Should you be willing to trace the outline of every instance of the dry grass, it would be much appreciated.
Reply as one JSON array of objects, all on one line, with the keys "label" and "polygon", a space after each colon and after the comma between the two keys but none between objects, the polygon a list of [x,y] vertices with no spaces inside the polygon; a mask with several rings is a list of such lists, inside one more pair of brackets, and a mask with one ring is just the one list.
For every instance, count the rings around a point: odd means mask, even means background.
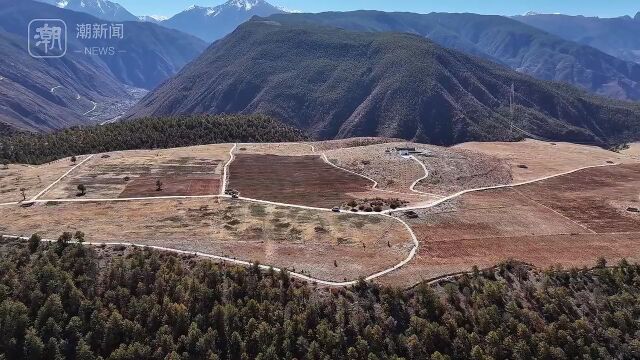
[{"label": "dry grass", "polygon": [[415,156],[428,168],[429,176],[416,185],[416,189],[423,192],[446,195],[469,189],[506,184],[511,182],[512,176],[508,165],[503,161],[495,157],[472,151],[454,148],[447,148],[432,146],[423,154]]},{"label": "dry grass", "polygon": [[331,140],[316,142],[312,143],[317,151],[326,151],[345,148],[358,147],[395,142],[402,142],[402,139],[386,138],[362,137],[358,138],[351,138],[347,139]]},{"label": "dry grass", "polygon": [[282,267],[292,268],[322,279],[339,281],[356,279],[395,265],[407,256],[412,244],[409,234],[401,223],[383,216],[361,216],[267,205],[238,201],[212,199],[208,200],[152,200],[129,202],[111,202],[39,204],[29,208],[13,207],[0,208],[0,213],[4,219],[1,229],[3,234],[27,235],[36,232],[47,238],[56,238],[64,231],[84,231],[89,242],[130,242],[227,256]]},{"label": "dry grass", "polygon": [[[171,149],[122,151],[95,155],[93,159],[82,165],[44,195],[45,199],[67,199],[76,197],[78,184],[84,184],[87,189],[87,197],[98,199],[118,198],[128,186],[135,186],[136,182],[155,184],[155,180],[166,178],[167,187],[172,182],[188,181],[192,178],[205,178],[218,183],[223,170],[224,165],[229,159],[230,144],[208,145]],[[191,195],[188,191],[184,193],[172,193],[169,195]],[[217,189],[217,184],[213,184],[208,188]]]},{"label": "dry grass", "polygon": [[[409,189],[413,182],[424,176],[424,170],[417,162],[409,158],[405,158],[401,156],[393,150],[396,146],[406,146],[408,143],[386,143],[380,144],[338,149],[325,152],[330,162],[336,165],[367,176],[378,182],[378,188],[388,190],[404,192],[410,192]],[[429,148],[429,146],[423,146],[416,144],[411,144],[412,147],[423,148]]]},{"label": "dry grass", "polygon": [[312,148],[310,143],[280,143],[258,144],[238,144],[236,151],[236,154],[250,154],[273,155],[291,156],[308,155],[313,154]]},{"label": "dry grass", "polygon": [[621,153],[626,156],[628,156],[640,161],[640,143],[631,143],[633,144],[629,144],[629,149],[623,150]]},{"label": "dry grass", "polygon": [[[20,189],[24,188],[27,199],[29,199],[37,194],[55,181],[72,167],[76,165],[66,158],[49,163],[37,166],[15,164],[11,164],[4,168],[0,169],[0,203],[23,201],[23,198]],[[77,162],[83,161],[84,157],[77,157]]]},{"label": "dry grass", "polygon": [[455,148],[475,151],[496,157],[505,161],[510,167],[514,182],[522,182],[568,171],[587,166],[606,164],[608,160],[617,163],[633,162],[634,160],[624,154],[620,154],[597,147],[564,143],[550,143],[534,140],[526,140],[521,142],[509,143],[467,143],[455,146]]}]

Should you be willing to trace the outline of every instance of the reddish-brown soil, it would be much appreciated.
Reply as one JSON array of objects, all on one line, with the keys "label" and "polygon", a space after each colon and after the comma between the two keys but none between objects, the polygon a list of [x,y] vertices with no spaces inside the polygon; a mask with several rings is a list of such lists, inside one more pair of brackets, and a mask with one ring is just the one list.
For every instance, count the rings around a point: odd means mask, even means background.
[{"label": "reddish-brown soil", "polygon": [[626,211],[630,207],[640,207],[640,164],[628,164],[624,165],[588,169],[564,176],[516,188],[526,196],[539,203],[550,208],[598,233],[625,232],[640,232],[640,215]]},{"label": "reddish-brown soil", "polygon": [[420,241],[420,249],[417,257],[405,267],[380,280],[389,284],[412,285],[420,281],[452,273],[468,271],[475,265],[482,269],[509,259],[524,261],[543,268],[559,264],[566,268],[594,265],[598,257],[605,257],[610,263],[625,258],[635,261],[640,260],[640,214],[627,211],[629,207],[640,207],[639,191],[640,187],[640,164],[623,165],[588,169],[536,183],[512,188],[470,193],[432,208],[418,211],[419,219],[407,219]]},{"label": "reddish-brown soil", "polygon": [[442,241],[423,243],[417,256],[406,266],[379,279],[380,283],[402,286],[412,286],[423,280],[428,280],[449,274],[470,271],[474,265],[480,268],[488,268],[506,260],[515,259],[529,263],[543,269],[548,267],[560,265],[564,268],[594,266],[598,258],[603,257],[612,264],[624,258],[633,261],[640,261],[640,234],[591,234],[569,235],[528,236],[473,239],[453,241]]},{"label": "reddish-brown soil", "polygon": [[[220,192],[220,177],[216,175],[209,176],[185,176],[155,177],[149,177],[145,176],[134,179],[129,182],[123,192],[119,194],[118,198],[158,197],[156,196],[192,196],[215,195]],[[158,192],[156,183],[159,179],[162,183],[162,190]]]},{"label": "reddish-brown soil", "polygon": [[246,197],[283,203],[320,207],[330,207],[339,206],[354,198],[354,193],[365,192],[371,190],[372,182],[361,177],[338,169],[326,163],[318,156],[284,156],[239,154],[231,164],[229,189],[239,190],[241,196]]}]

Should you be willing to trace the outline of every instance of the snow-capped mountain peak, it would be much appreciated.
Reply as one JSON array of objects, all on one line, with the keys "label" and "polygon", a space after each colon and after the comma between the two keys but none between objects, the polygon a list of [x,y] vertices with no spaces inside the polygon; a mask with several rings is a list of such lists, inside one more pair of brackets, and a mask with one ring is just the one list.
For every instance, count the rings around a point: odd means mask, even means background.
[{"label": "snow-capped mountain peak", "polygon": [[213,7],[192,6],[180,13],[167,20],[162,22],[163,25],[189,33],[208,41],[213,41],[225,36],[232,31],[239,25],[255,16],[265,17],[274,14],[288,12],[271,4],[264,0],[229,0],[221,5]]},{"label": "snow-capped mountain peak", "polygon": [[110,21],[138,21],[138,17],[132,14],[119,4],[106,0],[41,0],[41,2],[47,3],[65,9],[87,13],[99,18]]},{"label": "snow-capped mountain peak", "polygon": [[244,11],[249,12],[253,9],[259,6],[276,8],[280,9],[279,7],[275,7],[263,0],[230,0],[225,3],[214,7],[205,7],[197,5],[192,5],[182,12],[195,12],[200,13],[206,16],[217,16],[222,12],[227,10],[240,11]]},{"label": "snow-capped mountain peak", "polygon": [[247,11],[251,10],[254,7],[260,3],[264,1],[260,0],[231,0],[226,3],[226,4],[230,6],[234,6],[240,9],[244,8]]}]

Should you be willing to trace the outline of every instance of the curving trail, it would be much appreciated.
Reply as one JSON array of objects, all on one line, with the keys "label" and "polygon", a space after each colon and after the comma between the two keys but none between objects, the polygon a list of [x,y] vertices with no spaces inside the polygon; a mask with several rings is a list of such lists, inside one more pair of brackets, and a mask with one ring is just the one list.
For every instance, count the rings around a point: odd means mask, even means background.
[{"label": "curving trail", "polygon": [[[83,242],[83,244],[94,246],[122,246],[153,249],[177,254],[192,255],[215,260],[248,267],[257,265],[251,262],[228,257],[199,252],[187,251],[164,247],[120,242],[96,243],[98,242]],[[409,256],[404,260],[393,267],[368,276],[363,280],[370,281],[387,274],[403,266],[410,261],[411,261],[417,252],[418,244],[417,238],[407,223],[400,219],[387,215],[382,215],[399,221],[405,226],[410,233],[414,242],[414,246],[410,252]],[[342,282],[327,281],[299,273],[287,270],[291,276],[299,279],[326,286],[337,287],[343,287],[356,285],[359,280],[354,280]],[[1,238],[24,240],[28,240],[28,237],[13,235],[2,235]],[[274,269],[274,271],[281,272],[286,270],[279,268],[260,264],[259,267],[264,270]],[[41,239],[47,242],[55,242],[58,240],[48,239]]]},{"label": "curving trail", "polygon": [[418,179],[410,186],[410,190],[415,193],[427,195],[431,196],[442,197],[442,196],[435,194],[420,191],[415,189],[416,186],[422,181],[428,178],[430,175],[429,171],[424,163],[418,159],[413,155],[411,155],[410,158],[417,162],[420,165],[424,171],[425,175],[422,177]]},{"label": "curving trail", "polygon": [[[352,174],[363,178],[373,182],[373,186],[372,186],[371,190],[377,191],[394,194],[402,194],[407,195],[407,193],[396,191],[382,189],[378,188],[379,185],[377,181],[372,178],[360,173],[341,167],[329,161],[325,153],[322,153],[321,156],[324,162],[325,162],[333,167]],[[429,196],[433,196],[433,194],[424,193],[417,191],[413,191],[421,195]],[[421,180],[429,176],[427,171],[427,175],[423,178]],[[426,167],[425,170],[426,172]]]},{"label": "curving trail", "polygon": [[93,103],[93,108],[85,113],[81,115],[85,116],[89,114],[95,110],[97,106],[97,103],[93,101],[89,100]]},{"label": "curving trail", "polygon": [[[398,212],[413,210],[427,209],[472,192],[515,187],[538,182],[592,168],[614,166],[619,164],[604,164],[602,165],[586,166],[573,170],[532,180],[514,184],[500,185],[466,190],[444,197],[426,205],[384,211],[380,213],[367,213],[359,212],[351,214],[359,216],[380,216],[390,218],[403,224],[412,239],[413,246],[406,258],[392,267],[367,276],[364,280],[370,281],[390,273],[406,265],[416,256],[420,244],[416,235],[407,222],[392,214]],[[236,142],[229,152],[230,158],[224,167],[221,194],[200,196],[174,196],[112,199],[63,199],[37,200],[44,194],[69,174],[94,156],[90,155],[67,172],[29,201],[31,203],[66,202],[112,202],[162,200],[173,199],[186,199],[221,198],[232,199],[225,192],[228,185],[229,167],[235,158],[234,153],[238,145]],[[132,243],[97,243],[85,242],[85,244],[98,246],[107,245],[119,245],[154,249],[179,254],[193,255],[243,266],[255,266],[254,263],[233,258],[198,252],[180,250],[164,247],[143,245]],[[289,272],[292,277],[326,286],[342,287],[355,285],[359,280],[340,282],[327,281],[295,272]],[[288,204],[250,198],[240,197],[238,200],[271,205],[320,211],[331,212],[331,209]],[[374,179],[330,163],[325,153],[321,154],[322,159],[335,168],[360,176],[373,182],[373,189],[379,191],[394,192],[377,189],[378,183]],[[428,177],[429,173],[425,165],[412,155],[413,160],[419,162],[425,171],[425,176],[415,181],[411,186],[410,190],[417,192],[414,188],[421,181]],[[272,269],[279,272],[287,270],[260,264],[260,269]],[[25,240],[29,238],[13,235],[3,235],[2,237]],[[315,154],[315,147],[309,143],[309,145]],[[0,205],[15,205],[19,203],[8,203]],[[45,240],[51,242],[56,240]]]},{"label": "curving trail", "polygon": [[409,207],[400,209],[383,211],[383,213],[390,213],[411,210],[417,210],[431,208],[441,204],[445,202],[456,198],[468,193],[498,189],[516,187],[539,182],[558,177],[568,175],[580,171],[588,169],[620,165],[619,163],[615,163],[611,164],[607,164],[587,166],[572,170],[557,174],[547,176],[540,178],[518,183],[503,185],[498,185],[464,190],[454,194],[447,196],[432,203],[424,206]]}]

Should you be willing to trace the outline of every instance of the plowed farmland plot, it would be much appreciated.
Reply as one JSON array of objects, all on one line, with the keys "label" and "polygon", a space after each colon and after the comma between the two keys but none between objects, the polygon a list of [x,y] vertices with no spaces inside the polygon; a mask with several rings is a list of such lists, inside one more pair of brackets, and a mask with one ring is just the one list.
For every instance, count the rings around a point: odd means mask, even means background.
[{"label": "plowed farmland plot", "polygon": [[326,163],[318,156],[283,156],[238,154],[230,167],[230,179],[229,188],[240,191],[240,196],[283,203],[320,207],[331,207],[338,206],[352,199],[357,198],[357,194],[369,191],[373,183],[368,180],[336,168]]},{"label": "plowed farmland plot", "polygon": [[640,232],[640,214],[627,210],[631,208],[640,209],[640,164],[628,164],[624,165],[587,169],[568,175],[524,186],[517,189],[527,196],[598,233],[627,232]]},{"label": "plowed farmland plot", "polygon": [[[212,195],[218,194],[224,165],[228,158],[231,145],[224,144],[162,150],[124,151],[97,155],[70,174],[43,196],[47,199],[61,199],[78,198],[78,185],[83,184],[86,188],[86,198],[98,199],[148,197],[163,196],[179,196]],[[162,184],[159,192],[155,183],[159,180]]]},{"label": "plowed farmland plot", "polygon": [[36,232],[46,238],[56,239],[62,232],[84,231],[89,242],[125,242],[212,254],[291,269],[320,279],[337,281],[352,280],[392,267],[407,257],[413,245],[410,235],[401,223],[388,217],[378,216],[359,216],[347,213],[337,214],[330,212],[252,203],[239,200],[216,199],[162,200],[158,199],[118,202],[73,202],[37,204],[27,208],[17,207],[0,207],[0,215],[3,219],[0,228],[2,234],[29,235]]},{"label": "plowed farmland plot", "polygon": [[470,193],[429,209],[417,211],[419,219],[407,219],[420,241],[418,256],[405,267],[383,279],[384,282],[411,285],[425,279],[429,279],[448,274],[470,270],[472,266],[489,267],[499,262],[512,259],[528,262],[539,267],[546,267],[558,264],[567,267],[594,265],[598,257],[604,257],[611,262],[624,258],[634,261],[640,260],[640,214],[627,210],[631,208],[640,208],[639,194],[640,184],[640,165],[629,164],[583,170],[575,173],[519,187]]},{"label": "plowed farmland plot", "polygon": [[453,241],[432,242],[422,246],[416,257],[406,266],[378,280],[382,284],[412,286],[423,280],[431,280],[445,275],[471,271],[474,265],[481,269],[491,267],[501,262],[511,259],[517,259],[544,269],[553,266],[560,265],[565,268],[582,267],[593,267],[599,257],[605,257],[609,263],[615,263],[624,258],[632,262],[640,261],[640,237],[636,234],[582,234],[578,235],[557,235],[484,238]]}]

